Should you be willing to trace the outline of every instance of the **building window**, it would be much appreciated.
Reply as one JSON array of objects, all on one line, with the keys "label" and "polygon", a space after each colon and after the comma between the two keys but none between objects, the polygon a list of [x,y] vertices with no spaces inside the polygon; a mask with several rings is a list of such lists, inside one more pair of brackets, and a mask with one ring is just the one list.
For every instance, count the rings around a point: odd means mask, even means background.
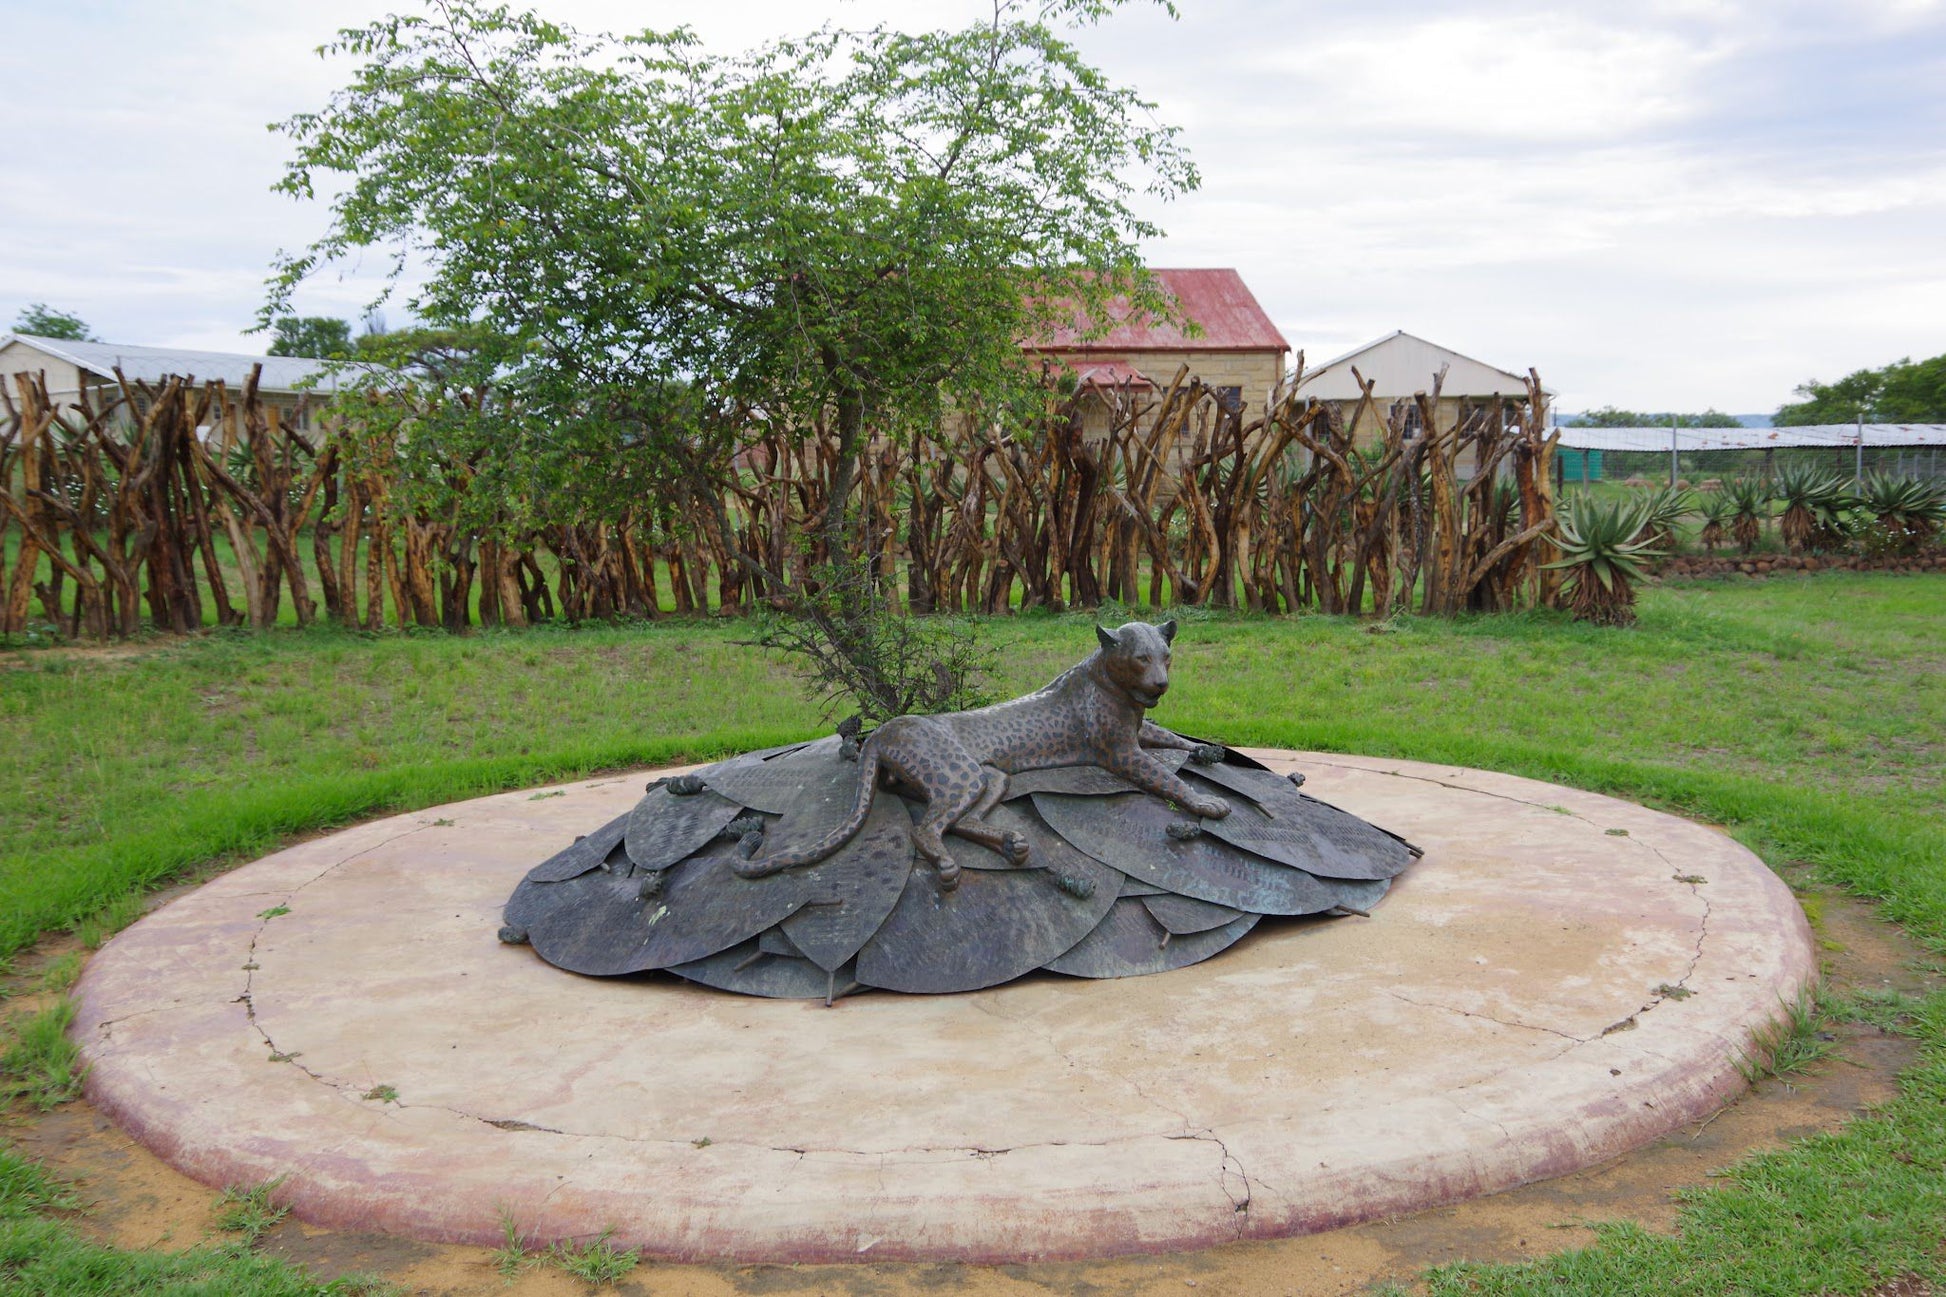
[{"label": "building window", "polygon": [[1242,407],[1242,386],[1220,386],[1215,389],[1217,402],[1224,410],[1233,413],[1239,412]]},{"label": "building window", "polygon": [[1405,406],[1403,421],[1403,438],[1409,440],[1418,436],[1423,430],[1421,414],[1419,407],[1415,402]]}]

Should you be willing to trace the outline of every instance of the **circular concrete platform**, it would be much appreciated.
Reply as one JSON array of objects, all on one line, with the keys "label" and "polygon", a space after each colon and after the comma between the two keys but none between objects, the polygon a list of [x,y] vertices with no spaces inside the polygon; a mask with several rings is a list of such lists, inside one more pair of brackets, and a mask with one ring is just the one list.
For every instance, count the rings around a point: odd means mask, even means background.
[{"label": "circular concrete platform", "polygon": [[174,902],[113,940],[90,962],[78,991],[90,1099],[171,1163],[212,1185],[286,1178],[278,1196],[310,1222],[453,1241],[498,1242],[503,1212],[538,1241],[601,1233],[667,1258],[759,1260],[1076,1258],[1301,1233],[1494,1191],[1605,1159],[1710,1112],[1739,1090],[1738,1052],[1815,973],[1810,935],[1790,892],[1752,855],[1719,832],[1615,800],[1509,776],[1390,760],[1256,751],[1273,769],[1305,771],[1308,791],[1408,837],[1427,851],[1370,918],[1270,924],[1211,962],[1148,978],[1092,983],[1045,974],[987,992],[946,997],[860,996],[836,1004],[748,999],[664,979],[594,980],[563,973],[495,939],[500,905],[529,866],[634,803],[642,775],[497,796],[369,823],[247,865]]}]

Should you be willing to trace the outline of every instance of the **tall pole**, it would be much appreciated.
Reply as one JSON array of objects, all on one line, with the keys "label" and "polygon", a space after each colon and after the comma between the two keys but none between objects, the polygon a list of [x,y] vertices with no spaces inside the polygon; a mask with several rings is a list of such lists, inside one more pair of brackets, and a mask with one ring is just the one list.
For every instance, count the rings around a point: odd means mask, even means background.
[{"label": "tall pole", "polygon": [[1863,408],[1861,407],[1857,416],[1855,463],[1855,488],[1862,489],[1863,439]]},{"label": "tall pole", "polygon": [[1671,417],[1671,452],[1669,485],[1672,490],[1677,486],[1679,473],[1678,444],[1678,418],[1672,412]]}]

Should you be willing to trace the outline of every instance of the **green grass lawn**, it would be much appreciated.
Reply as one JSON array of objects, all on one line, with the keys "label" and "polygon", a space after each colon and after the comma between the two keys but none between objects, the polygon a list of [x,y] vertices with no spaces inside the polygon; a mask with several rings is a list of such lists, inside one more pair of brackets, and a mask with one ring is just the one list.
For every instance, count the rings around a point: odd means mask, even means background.
[{"label": "green grass lawn", "polygon": [[[1923,946],[1946,954],[1946,586],[1931,578],[1828,574],[1806,579],[1673,585],[1646,592],[1636,630],[1594,631],[1549,614],[1374,624],[1324,618],[1185,617],[1162,723],[1244,744],[1358,751],[1501,769],[1622,795],[1724,824],[1773,863],[1812,863],[1823,878],[1872,897]],[[776,663],[739,644],[736,624],[666,624],[470,635],[224,634],[119,653],[59,650],[0,653],[0,885],[0,954],[22,951],[43,931],[129,914],[142,888],[219,861],[246,858],[297,834],[379,813],[613,768],[706,757],[819,732],[825,725]],[[1430,1276],[1434,1292],[1856,1293],[1904,1273],[1946,1279],[1946,1002],[1905,1006],[1926,1050],[1896,1103],[1840,1131],[1752,1161],[1689,1204],[1678,1236],[1610,1229],[1594,1247],[1525,1266],[1447,1269]],[[1042,683],[1093,646],[1086,616],[1009,618],[987,628],[1007,649],[1006,692]],[[34,1291],[10,1280],[9,1230],[69,1233],[40,1206],[0,1218],[0,1293]]]}]

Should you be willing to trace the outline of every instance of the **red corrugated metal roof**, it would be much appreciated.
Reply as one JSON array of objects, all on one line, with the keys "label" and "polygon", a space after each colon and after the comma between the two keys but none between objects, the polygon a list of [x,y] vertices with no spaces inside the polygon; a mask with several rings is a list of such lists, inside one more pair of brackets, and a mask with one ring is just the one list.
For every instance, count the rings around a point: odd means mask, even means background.
[{"label": "red corrugated metal roof", "polygon": [[1288,343],[1270,320],[1234,268],[1156,269],[1150,271],[1177,300],[1182,315],[1201,325],[1201,336],[1189,338],[1177,327],[1142,316],[1130,316],[1126,300],[1113,310],[1119,322],[1102,337],[1078,344],[1074,330],[1058,330],[1023,344],[1026,349],[1082,352],[1290,350]]},{"label": "red corrugated metal roof", "polygon": [[1141,388],[1149,388],[1154,386],[1149,377],[1137,369],[1124,357],[1095,357],[1091,355],[1086,361],[1066,366],[1076,374],[1078,384],[1082,386],[1116,387],[1126,384]]}]

